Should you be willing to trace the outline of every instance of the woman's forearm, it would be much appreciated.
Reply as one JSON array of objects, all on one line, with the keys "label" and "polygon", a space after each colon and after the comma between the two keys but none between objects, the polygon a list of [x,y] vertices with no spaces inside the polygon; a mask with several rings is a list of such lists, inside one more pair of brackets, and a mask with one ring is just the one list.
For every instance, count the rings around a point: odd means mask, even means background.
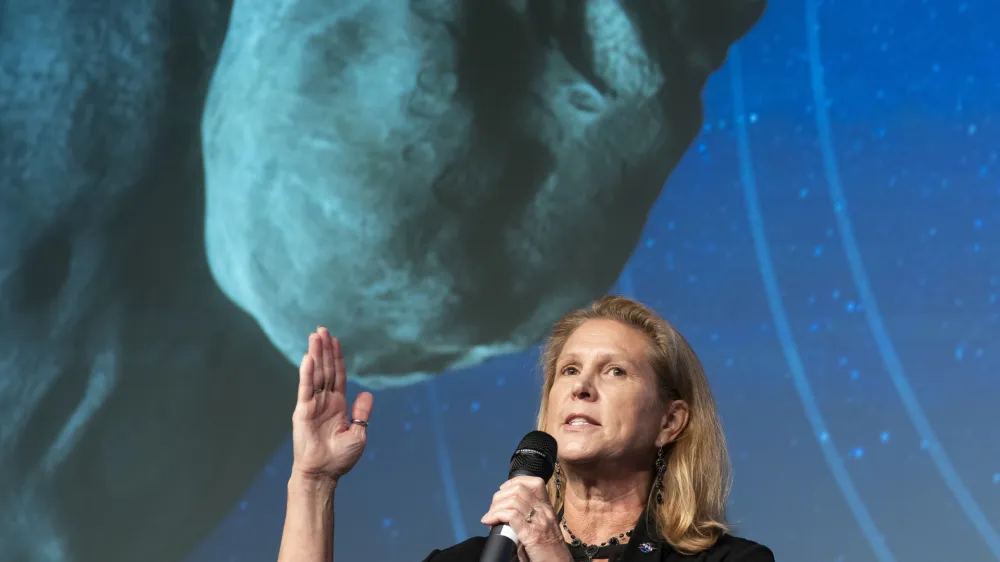
[{"label": "woman's forearm", "polygon": [[306,477],[293,471],[288,483],[288,495],[285,521],[278,558],[278,562],[331,562],[333,557],[334,513],[334,492],[337,482],[327,479]]}]

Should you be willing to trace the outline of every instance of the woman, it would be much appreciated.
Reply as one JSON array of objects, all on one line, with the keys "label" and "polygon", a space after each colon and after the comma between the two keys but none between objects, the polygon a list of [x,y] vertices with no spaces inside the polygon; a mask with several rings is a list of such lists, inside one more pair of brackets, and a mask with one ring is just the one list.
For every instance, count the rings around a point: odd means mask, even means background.
[{"label": "woman", "polygon": [[[559,445],[555,477],[546,485],[540,478],[516,477],[502,484],[481,521],[485,525],[508,524],[519,537],[518,559],[522,562],[630,561],[773,562],[773,554],[764,546],[730,535],[723,519],[729,488],[728,458],[721,426],[703,368],[691,347],[671,325],[640,303],[621,297],[604,297],[585,309],[570,313],[555,324],[542,354],[544,377],[538,428],[551,434]],[[339,344],[323,329],[310,336],[309,351],[301,363],[298,402],[293,419],[294,461],[279,562],[325,562],[331,559],[333,547],[333,494],[337,481],[353,467],[363,451],[373,398],[368,392],[359,395],[348,420],[344,393],[345,375]],[[486,539],[479,536],[442,551],[433,551],[424,562],[477,562]]]}]

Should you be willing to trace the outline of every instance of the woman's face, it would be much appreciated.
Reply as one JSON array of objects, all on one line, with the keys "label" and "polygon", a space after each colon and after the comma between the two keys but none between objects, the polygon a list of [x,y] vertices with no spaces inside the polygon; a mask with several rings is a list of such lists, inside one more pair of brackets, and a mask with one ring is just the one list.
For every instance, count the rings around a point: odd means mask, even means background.
[{"label": "woman's face", "polygon": [[557,440],[560,460],[570,464],[587,464],[603,460],[642,468],[651,461],[655,450],[674,440],[688,419],[686,405],[680,401],[663,405],[659,395],[656,375],[648,359],[648,340],[643,333],[612,320],[587,320],[569,337],[557,361],[554,379],[549,395],[546,416],[546,429]]}]

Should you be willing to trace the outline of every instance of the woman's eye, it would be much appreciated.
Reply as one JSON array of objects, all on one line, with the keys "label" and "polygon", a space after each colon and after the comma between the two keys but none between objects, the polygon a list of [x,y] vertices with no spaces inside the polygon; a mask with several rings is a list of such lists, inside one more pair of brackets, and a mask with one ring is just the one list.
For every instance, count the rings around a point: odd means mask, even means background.
[{"label": "woman's eye", "polygon": [[626,374],[624,370],[620,368],[616,367],[611,368],[611,373],[615,376],[623,376]]},{"label": "woman's eye", "polygon": [[577,374],[577,369],[574,367],[567,367],[563,369],[563,374],[566,375],[573,375]]}]

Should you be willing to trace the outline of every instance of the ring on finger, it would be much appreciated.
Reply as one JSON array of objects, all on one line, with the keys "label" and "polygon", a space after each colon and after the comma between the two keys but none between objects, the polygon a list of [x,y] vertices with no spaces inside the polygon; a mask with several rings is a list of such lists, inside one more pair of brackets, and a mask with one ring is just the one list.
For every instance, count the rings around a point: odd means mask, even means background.
[{"label": "ring on finger", "polygon": [[313,395],[322,393],[324,389],[322,387],[318,387],[313,389]]},{"label": "ring on finger", "polygon": [[531,523],[533,517],[536,512],[536,508],[532,507],[528,513],[524,516],[524,518],[527,523]]}]

